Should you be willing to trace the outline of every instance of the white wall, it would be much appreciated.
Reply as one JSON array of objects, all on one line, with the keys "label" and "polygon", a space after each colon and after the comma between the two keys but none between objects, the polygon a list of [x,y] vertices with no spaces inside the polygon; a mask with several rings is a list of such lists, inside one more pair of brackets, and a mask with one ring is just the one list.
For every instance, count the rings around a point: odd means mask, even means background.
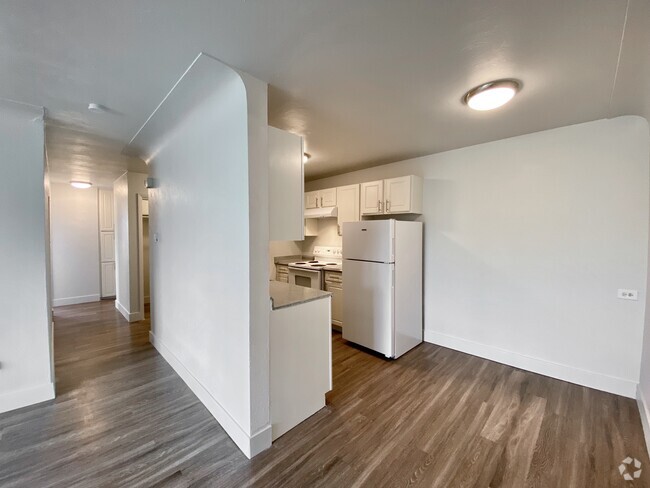
[{"label": "white wall", "polygon": [[[634,397],[639,376],[645,310],[648,233],[649,174],[648,125],[644,118],[630,116],[581,124],[451,151],[310,182],[306,189],[311,190],[413,173],[424,177],[424,212],[420,219],[425,222],[425,337],[428,341],[595,388]],[[617,288],[638,289],[640,301],[625,301],[616,298]]]},{"label": "white wall", "polygon": [[251,456],[270,446],[271,435],[269,410],[268,345],[269,300],[268,289],[268,167],[266,149],[267,119],[266,84],[236,72],[203,54],[192,65],[142,131],[134,143],[147,147],[151,158],[149,163],[156,186],[149,194],[151,235],[158,234],[159,242],[152,239],[150,249],[152,342],[193,390],[246,455]]},{"label": "white wall", "polygon": [[147,199],[148,195],[145,185],[147,174],[141,173],[127,172],[117,179],[113,184],[115,219],[116,265],[116,307],[127,320],[131,322],[141,320],[139,297],[138,228],[137,201],[137,194]]},{"label": "white wall", "polygon": [[48,302],[48,272],[46,234],[46,207],[44,181],[44,135],[43,110],[0,101],[0,165],[3,169],[3,175],[0,179],[0,274],[0,402],[0,413],[53,398],[54,391],[50,337],[51,320]]},{"label": "white wall", "polygon": [[53,306],[68,305],[96,301],[100,300],[100,273],[98,201],[96,188],[84,189],[75,189],[68,184],[51,183],[51,233]]},{"label": "white wall", "polygon": [[338,234],[338,222],[336,218],[327,218],[323,219],[319,219],[317,224],[318,226],[318,236],[305,237],[302,248],[305,255],[312,255],[315,246],[336,246],[340,247],[342,244],[342,238]]}]

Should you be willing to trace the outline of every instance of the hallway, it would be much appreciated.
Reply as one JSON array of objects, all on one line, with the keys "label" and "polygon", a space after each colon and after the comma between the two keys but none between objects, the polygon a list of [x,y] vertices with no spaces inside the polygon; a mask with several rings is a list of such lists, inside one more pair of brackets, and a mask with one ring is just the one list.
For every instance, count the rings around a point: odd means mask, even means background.
[{"label": "hallway", "polygon": [[[647,458],[635,401],[536,375],[425,343],[398,361],[388,361],[344,343],[338,334],[334,339],[334,391],[328,395],[328,406],[274,443],[273,447],[249,462],[198,400],[148,342],[149,321],[127,325],[111,301],[55,308],[55,333],[57,400],[0,415],[0,487],[162,487],[213,486],[220,487],[405,486],[552,487],[648,486]],[[644,468],[641,479],[625,485],[616,468],[627,455],[640,459]]]}]

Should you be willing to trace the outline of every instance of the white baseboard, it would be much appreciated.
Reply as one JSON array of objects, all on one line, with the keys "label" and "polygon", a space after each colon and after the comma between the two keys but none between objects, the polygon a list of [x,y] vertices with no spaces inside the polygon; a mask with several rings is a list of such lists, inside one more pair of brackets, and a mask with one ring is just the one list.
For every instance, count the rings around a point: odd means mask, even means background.
[{"label": "white baseboard", "polygon": [[115,299],[115,307],[123,316],[129,323],[134,322],[142,320],[141,315],[139,312],[140,311],[131,313],[122,305]]},{"label": "white baseboard", "polygon": [[522,369],[565,381],[630,398],[637,398],[637,382],[582,369],[538,358],[531,357],[515,352],[453,336],[429,330],[424,330],[424,340],[428,342]]},{"label": "white baseboard", "polygon": [[55,392],[54,385],[52,382],[16,391],[0,394],[0,414],[6,412],[46,401],[51,400],[55,398]]},{"label": "white baseboard", "polygon": [[271,424],[267,425],[250,436],[227,411],[209,392],[201,383],[163,343],[157,339],[154,333],[150,331],[150,341],[162,356],[171,366],[214,417],[244,454],[250,459],[271,446],[272,439]]},{"label": "white baseboard", "polygon": [[100,294],[91,294],[93,295],[88,295],[71,297],[54,299],[52,301],[52,306],[56,307],[61,306],[80,304],[100,301]]},{"label": "white baseboard", "polygon": [[640,416],[642,424],[643,430],[646,446],[646,450],[650,453],[650,412],[648,409],[648,403],[640,384],[637,390],[637,402]]}]

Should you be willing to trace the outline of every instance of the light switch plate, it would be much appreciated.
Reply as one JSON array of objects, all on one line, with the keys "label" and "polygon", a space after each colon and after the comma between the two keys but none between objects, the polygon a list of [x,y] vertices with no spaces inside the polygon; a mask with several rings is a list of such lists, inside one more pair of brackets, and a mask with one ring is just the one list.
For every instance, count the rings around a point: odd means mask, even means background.
[{"label": "light switch plate", "polygon": [[618,289],[617,296],[618,298],[628,300],[632,300],[637,301],[638,299],[638,290],[624,289]]}]

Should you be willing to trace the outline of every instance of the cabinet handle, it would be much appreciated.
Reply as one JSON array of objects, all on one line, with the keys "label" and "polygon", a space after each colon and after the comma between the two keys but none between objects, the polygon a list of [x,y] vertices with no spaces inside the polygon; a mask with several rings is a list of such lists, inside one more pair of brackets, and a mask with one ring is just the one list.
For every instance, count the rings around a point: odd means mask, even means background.
[{"label": "cabinet handle", "polygon": [[379,199],[378,202],[378,212],[382,212],[382,203]]},{"label": "cabinet handle", "polygon": [[323,207],[323,197],[320,197],[320,206]]},{"label": "cabinet handle", "polygon": [[388,200],[386,200],[386,211],[389,212],[390,210],[390,201]]}]

